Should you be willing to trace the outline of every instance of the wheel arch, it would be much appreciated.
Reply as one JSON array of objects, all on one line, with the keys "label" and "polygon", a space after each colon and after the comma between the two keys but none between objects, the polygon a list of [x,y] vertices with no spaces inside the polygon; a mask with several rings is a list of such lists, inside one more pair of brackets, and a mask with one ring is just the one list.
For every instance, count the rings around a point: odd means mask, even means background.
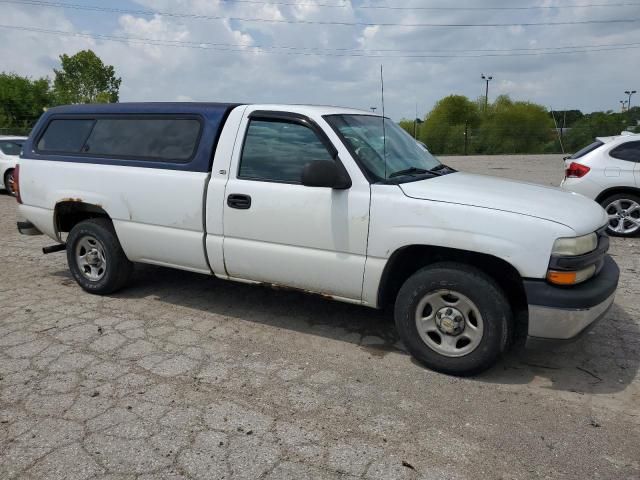
[{"label": "wheel arch", "polygon": [[111,217],[101,205],[85,202],[79,199],[66,199],[56,203],[54,210],[54,224],[56,235],[60,238],[62,232],[70,232],[73,227],[82,221],[94,218],[105,218],[111,221]]},{"label": "wheel arch", "polygon": [[596,197],[595,201],[599,204],[607,198],[613,195],[627,193],[631,193],[635,195],[640,197],[640,188],[636,187],[628,186],[620,186],[618,187],[612,187],[603,191]]},{"label": "wheel arch", "polygon": [[410,245],[398,249],[391,255],[384,268],[379,285],[377,301],[380,308],[393,304],[400,288],[408,278],[422,268],[438,262],[448,261],[466,264],[478,268],[493,278],[505,292],[516,317],[519,312],[527,312],[527,303],[523,280],[517,269],[508,262],[498,257],[488,254],[445,247],[422,245]]}]

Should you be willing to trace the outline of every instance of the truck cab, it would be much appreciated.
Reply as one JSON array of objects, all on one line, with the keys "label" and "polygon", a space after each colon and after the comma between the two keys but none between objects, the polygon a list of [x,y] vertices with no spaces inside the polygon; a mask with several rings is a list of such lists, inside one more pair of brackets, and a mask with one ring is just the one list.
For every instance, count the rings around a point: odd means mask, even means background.
[{"label": "truck cab", "polygon": [[609,221],[602,208],[584,197],[548,187],[458,172],[442,164],[387,117],[347,108],[317,106],[153,103],[56,107],[43,115],[26,144],[17,176],[22,232],[47,234],[65,250],[71,273],[85,291],[106,296],[124,287],[136,262],[176,268],[236,281],[296,289],[372,308],[392,307],[399,333],[409,352],[428,367],[450,374],[470,375],[490,367],[511,342],[518,314],[524,311],[529,344],[569,341],[602,318],[613,302],[620,272],[607,254],[608,238],[603,230]]}]

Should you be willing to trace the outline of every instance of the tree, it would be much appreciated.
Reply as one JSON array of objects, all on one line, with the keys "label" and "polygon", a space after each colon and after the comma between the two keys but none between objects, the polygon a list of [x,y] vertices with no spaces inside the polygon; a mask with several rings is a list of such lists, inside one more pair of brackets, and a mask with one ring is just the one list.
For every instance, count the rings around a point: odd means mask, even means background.
[{"label": "tree", "polygon": [[420,131],[421,126],[424,122],[421,119],[417,118],[414,120],[403,119],[399,121],[399,126],[404,129],[407,133],[413,137],[418,138]]},{"label": "tree", "polygon": [[545,151],[545,147],[553,138],[553,132],[554,124],[547,110],[542,106],[529,102],[513,102],[507,95],[501,95],[491,104],[483,118],[482,123],[477,133],[478,139],[478,148],[481,153],[491,154],[514,153],[541,153]]},{"label": "tree", "polygon": [[566,141],[565,143],[567,151],[574,152],[593,142],[596,137],[601,136],[610,136],[619,135],[628,125],[628,119],[627,114],[607,112],[596,112],[585,115],[576,122],[566,136]]},{"label": "tree", "polygon": [[55,76],[54,83],[54,91],[57,103],[62,104],[95,103],[113,103],[119,101],[119,90],[122,78],[116,77],[114,67],[110,65],[105,65],[99,57],[91,50],[83,50],[72,56],[64,54],[60,56],[61,70],[54,69]]},{"label": "tree", "polygon": [[50,89],[50,82],[46,77],[34,80],[11,73],[0,73],[0,133],[13,134],[28,134],[31,128],[43,112],[52,102],[52,97]]},{"label": "tree", "polygon": [[562,127],[564,121],[564,127],[569,128],[573,126],[576,122],[585,115],[579,110],[554,110],[553,112],[549,112],[549,115],[551,115],[552,121],[554,117],[558,125],[558,129]]},{"label": "tree", "polygon": [[465,153],[465,142],[469,140],[464,137],[467,130],[476,127],[480,121],[480,116],[477,104],[471,101],[466,96],[456,95],[451,95],[439,101],[428,115],[420,130],[419,139],[425,143],[434,154],[444,153],[459,154]]},{"label": "tree", "polygon": [[640,133],[640,107],[636,106],[628,110],[625,114],[628,122],[628,126],[637,133]]}]

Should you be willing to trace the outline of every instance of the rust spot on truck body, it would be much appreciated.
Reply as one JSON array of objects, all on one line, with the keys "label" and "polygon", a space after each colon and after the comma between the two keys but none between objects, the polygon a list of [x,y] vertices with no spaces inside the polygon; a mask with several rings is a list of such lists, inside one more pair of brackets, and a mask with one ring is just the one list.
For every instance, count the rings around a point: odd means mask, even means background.
[{"label": "rust spot on truck body", "polygon": [[327,300],[335,300],[334,296],[300,288],[298,288],[269,283],[262,282],[258,284],[258,285],[274,290],[278,291],[303,293],[309,295],[317,297]]}]

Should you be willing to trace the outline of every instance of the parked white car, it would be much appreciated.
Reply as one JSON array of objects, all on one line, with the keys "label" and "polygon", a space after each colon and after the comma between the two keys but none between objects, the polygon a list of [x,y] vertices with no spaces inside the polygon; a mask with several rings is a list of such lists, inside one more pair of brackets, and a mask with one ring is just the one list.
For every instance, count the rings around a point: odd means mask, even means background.
[{"label": "parked white car", "polygon": [[26,142],[17,177],[21,233],[43,233],[60,243],[45,252],[66,250],[69,267],[78,284],[89,293],[108,295],[125,286],[136,261],[187,270],[241,282],[291,288],[346,302],[376,308],[394,305],[396,325],[405,347],[422,363],[441,372],[464,375],[486,370],[509,345],[518,319],[526,317],[529,344],[571,340],[604,316],[614,300],[620,270],[607,253],[609,241],[604,231],[608,220],[603,208],[582,196],[543,186],[458,172],[443,165],[392,121],[366,112],[335,107],[188,103],[184,104],[120,104],[59,107],[47,110]]},{"label": "parked white car", "polygon": [[608,233],[615,236],[629,237],[640,235],[640,134],[625,133],[619,136],[597,138],[595,142],[569,157],[565,161],[566,170],[562,188],[585,195],[602,205],[609,216]]},{"label": "parked white car", "polygon": [[6,190],[9,194],[14,195],[14,170],[24,142],[26,141],[27,137],[5,136],[0,136],[0,187]]}]

